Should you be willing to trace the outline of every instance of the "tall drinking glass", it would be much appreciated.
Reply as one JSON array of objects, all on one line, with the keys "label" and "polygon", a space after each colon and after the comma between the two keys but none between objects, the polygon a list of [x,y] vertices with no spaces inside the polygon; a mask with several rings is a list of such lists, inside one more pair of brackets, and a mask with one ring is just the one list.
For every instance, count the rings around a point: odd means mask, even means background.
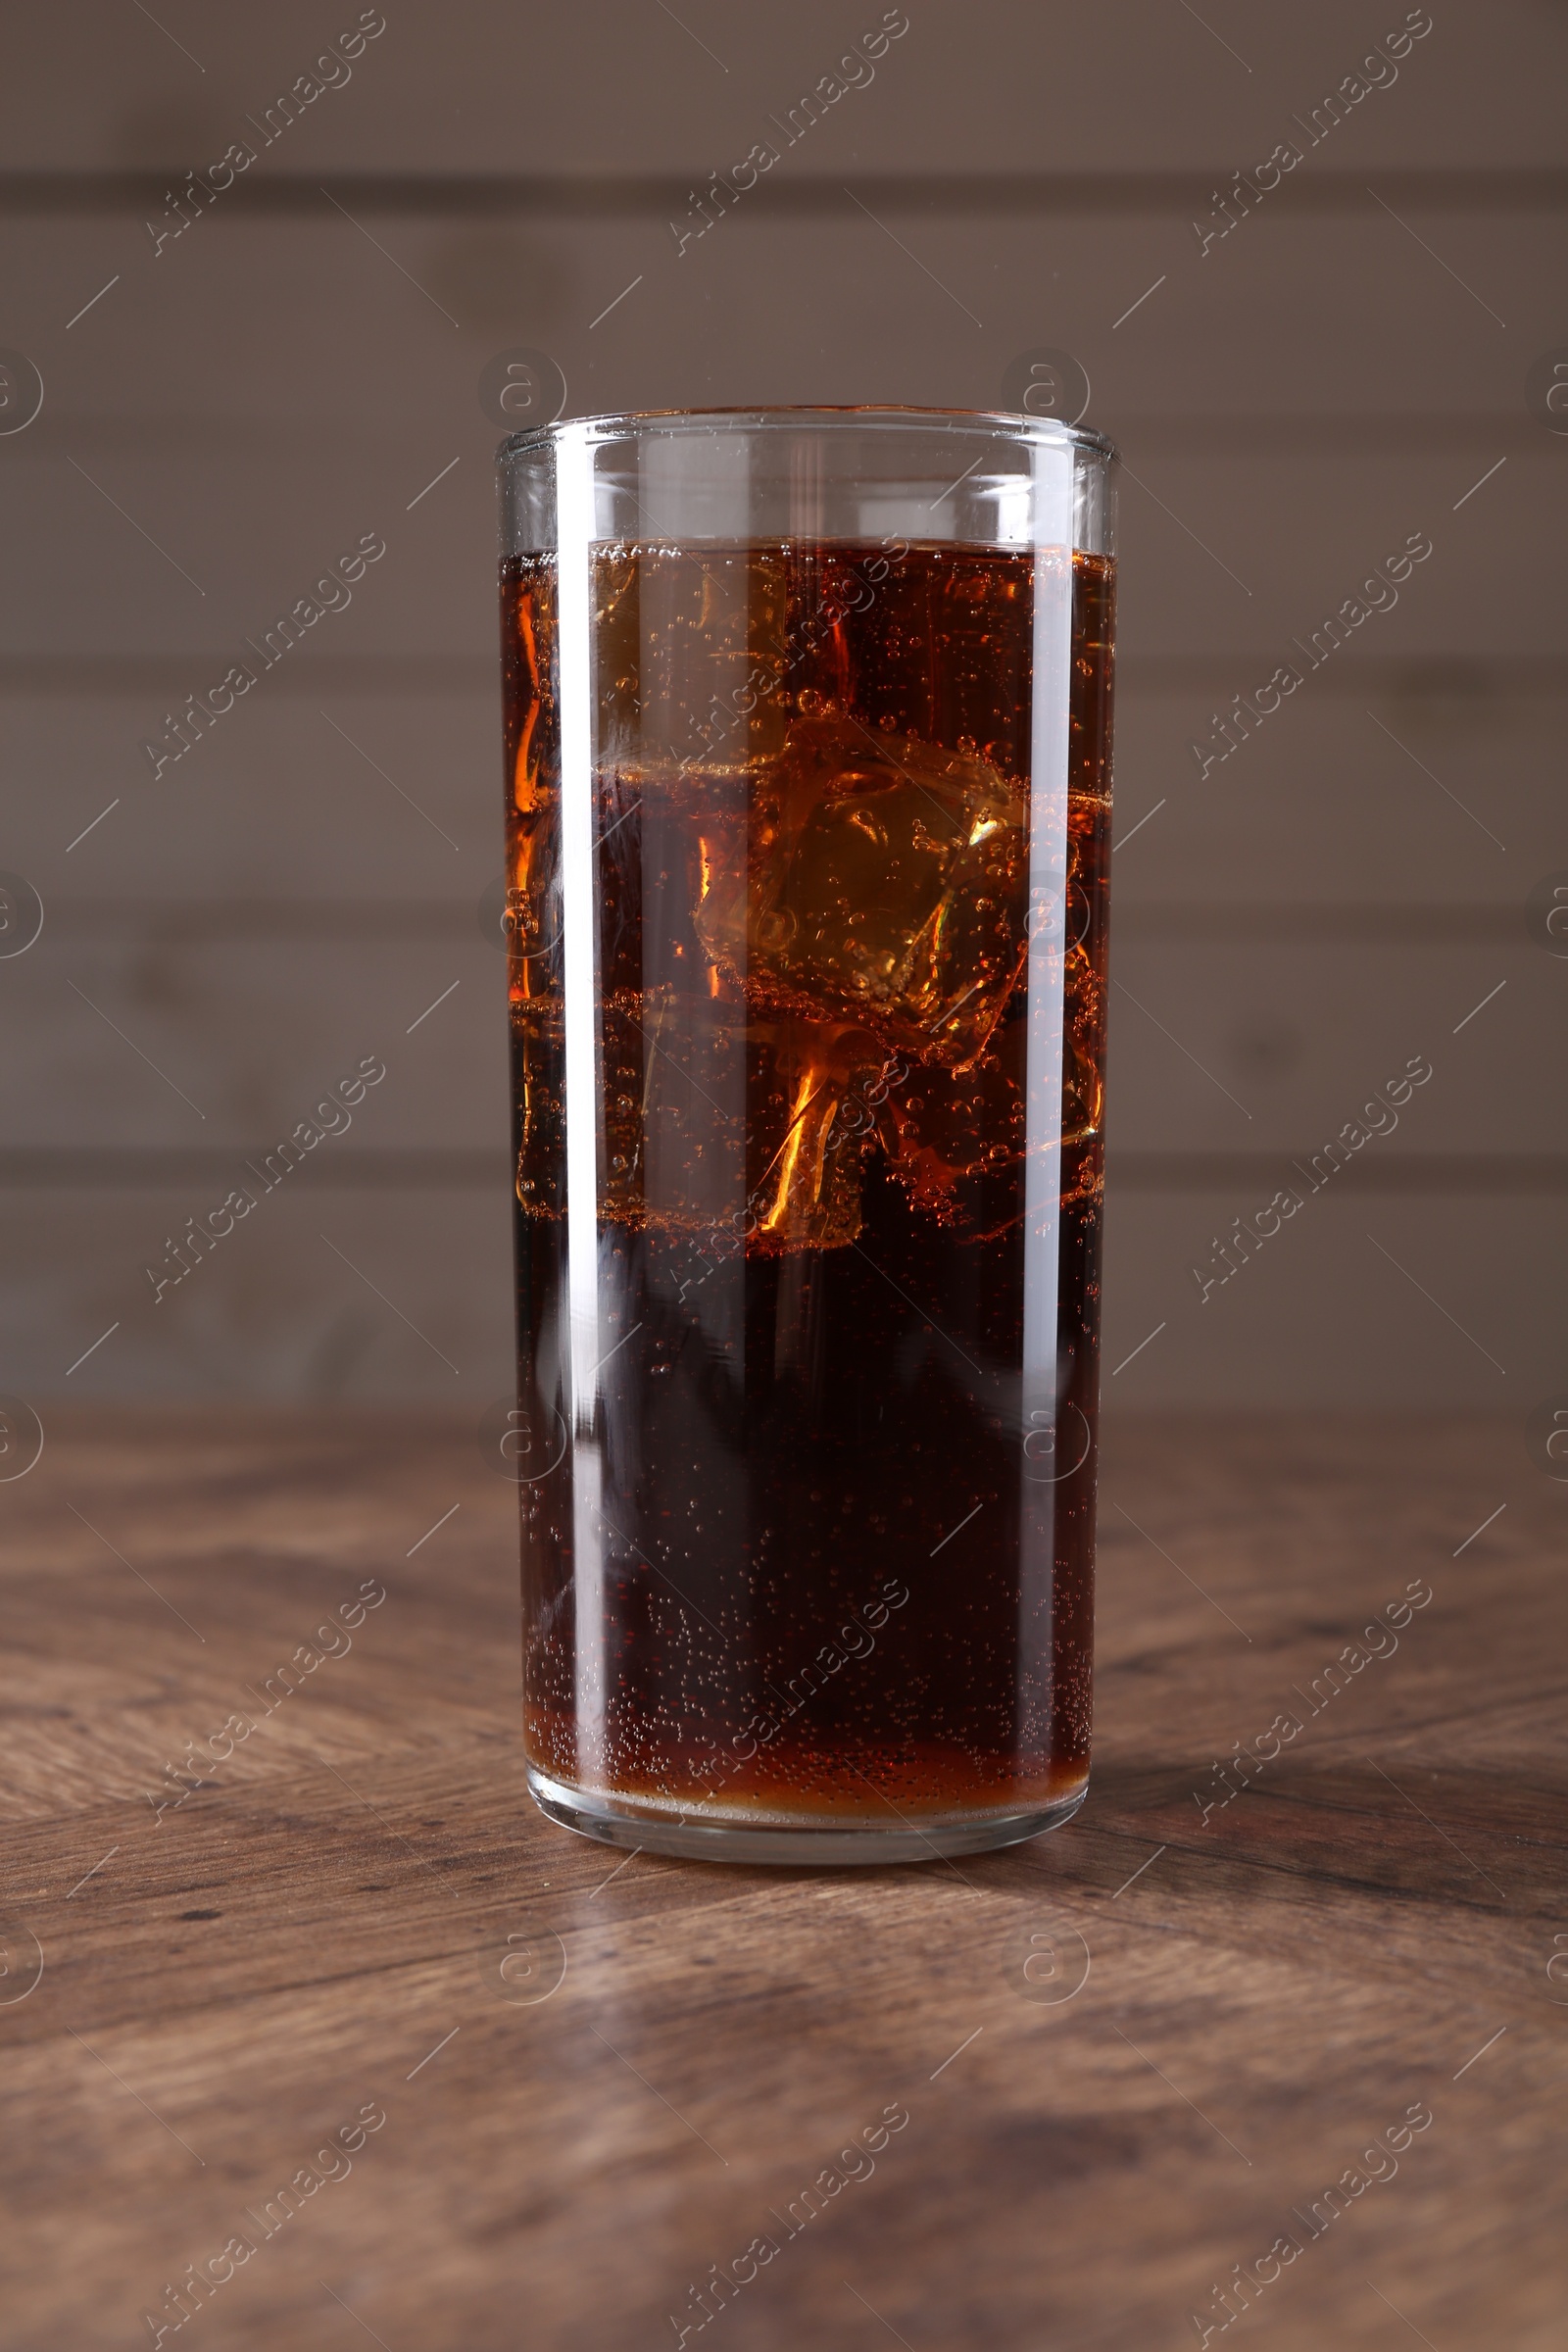
[{"label": "tall drinking glass", "polygon": [[1004,1845],[1064,1821],[1083,1800],[1090,1748],[1113,574],[1108,443],[1095,433],[1020,416],[906,410],[795,410],[601,416],[517,434],[502,445],[506,795],[514,1145],[525,1734],[531,1790],[551,1818],[612,1843],[746,1861],[878,1863]]}]

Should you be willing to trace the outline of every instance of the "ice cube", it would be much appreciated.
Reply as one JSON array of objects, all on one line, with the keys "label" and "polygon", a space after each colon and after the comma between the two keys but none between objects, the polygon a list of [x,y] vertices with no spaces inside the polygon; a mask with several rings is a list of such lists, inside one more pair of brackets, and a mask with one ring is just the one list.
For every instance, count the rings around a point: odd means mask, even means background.
[{"label": "ice cube", "polygon": [[744,876],[731,863],[714,872],[695,915],[704,952],[744,990],[758,1013],[858,1020],[885,1042],[959,1066],[980,1051],[1019,975],[1026,952],[1026,805],[1022,792],[977,755],[940,750],[914,738],[874,731],[841,710],[793,718],[781,756],[759,772],[753,798]]},{"label": "ice cube", "polygon": [[859,1083],[876,1068],[881,1054],[877,1039],[862,1024],[786,1019],[749,1024],[749,1153],[746,1230],[749,1247],[762,1253],[841,1247],[857,1240],[861,1224],[860,1175],[870,1123],[844,1117]]},{"label": "ice cube", "polygon": [[1025,1066],[1026,1033],[1023,1022],[1011,1021],[998,1029],[984,1054],[960,1071],[933,1063],[893,1066],[877,1115],[879,1135],[893,1170],[908,1190],[913,1206],[947,1223],[964,1214],[961,1189],[970,1179],[1001,1175],[1022,1159],[1026,1147]]}]

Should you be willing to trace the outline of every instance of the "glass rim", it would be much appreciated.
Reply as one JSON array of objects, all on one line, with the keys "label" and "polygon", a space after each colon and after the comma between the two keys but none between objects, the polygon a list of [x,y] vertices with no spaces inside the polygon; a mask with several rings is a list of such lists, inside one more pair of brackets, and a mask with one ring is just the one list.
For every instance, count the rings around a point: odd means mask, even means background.
[{"label": "glass rim", "polygon": [[761,432],[817,427],[827,432],[879,423],[893,429],[990,429],[999,438],[1028,443],[1062,442],[1114,465],[1120,454],[1110,438],[1092,426],[1031,416],[1016,411],[973,411],[894,404],[841,404],[820,406],[726,407],[611,412],[563,419],[516,431],[502,440],[495,455],[498,467],[547,447],[569,432],[586,428],[591,443],[609,443],[618,436],[632,437],[640,426],[711,428],[716,420]]}]

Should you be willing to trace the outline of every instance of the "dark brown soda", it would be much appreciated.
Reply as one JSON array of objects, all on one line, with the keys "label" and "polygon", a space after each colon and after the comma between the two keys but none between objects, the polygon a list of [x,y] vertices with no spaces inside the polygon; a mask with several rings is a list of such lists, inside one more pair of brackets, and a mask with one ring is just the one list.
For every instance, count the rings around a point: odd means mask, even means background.
[{"label": "dark brown soda", "polygon": [[[1025,1191],[1032,1149],[1025,1079],[1034,555],[900,542],[606,546],[596,553],[592,628],[597,959],[599,1396],[575,1439],[565,1343],[566,1169],[559,684],[554,558],[514,558],[503,570],[526,1749],[537,1772],[634,1808],[696,1821],[869,1826],[1026,1812],[1073,1795],[1088,1775],[1100,1306],[1112,564],[1073,559],[1059,1215]],[[1025,1253],[1056,1249],[1056,1406],[1032,1412],[1023,1382]],[[587,1673],[593,1736],[578,1716]]]}]

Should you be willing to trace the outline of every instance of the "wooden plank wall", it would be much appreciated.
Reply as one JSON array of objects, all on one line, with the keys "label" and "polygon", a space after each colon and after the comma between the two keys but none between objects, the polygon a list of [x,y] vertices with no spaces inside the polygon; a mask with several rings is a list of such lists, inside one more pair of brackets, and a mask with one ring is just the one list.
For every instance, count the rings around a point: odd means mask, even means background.
[{"label": "wooden plank wall", "polygon": [[[498,1396],[510,1367],[502,973],[484,904],[500,873],[491,451],[477,381],[494,354],[527,345],[561,368],[569,412],[767,401],[998,406],[1019,355],[1060,347],[1090,380],[1089,416],[1125,450],[1106,1362],[1118,1403],[1402,1404],[1527,1411],[1562,1380],[1562,957],[1549,952],[1540,894],[1568,863],[1562,809],[1562,488],[1568,450],[1545,400],[1563,318],[1563,13],[1533,0],[1404,10],[1122,0],[1072,13],[1020,0],[910,0],[904,29],[791,141],[791,113],[883,12],[578,0],[570,7],[387,8],[285,127],[274,108],[358,12],[166,3],[157,16],[92,1],[14,24],[0,153],[1,342],[42,377],[42,411],[0,442],[5,535],[0,864],[39,894],[43,933],[0,967],[5,1388],[21,1392]],[[144,1267],[364,1055],[387,1066],[345,1133],[156,1307]],[[142,744],[367,533],[386,552],[236,710],[156,777]],[[1270,1247],[1200,1299],[1197,1268],[1414,1055],[1433,1075]],[[1192,748],[1414,533],[1432,552],[1253,737],[1203,772]],[[699,239],[694,196],[762,139],[780,160]],[[31,376],[13,359],[0,424],[24,413]],[[216,165],[240,140],[256,157],[225,188]],[[1265,188],[1281,141],[1301,159]]]}]

